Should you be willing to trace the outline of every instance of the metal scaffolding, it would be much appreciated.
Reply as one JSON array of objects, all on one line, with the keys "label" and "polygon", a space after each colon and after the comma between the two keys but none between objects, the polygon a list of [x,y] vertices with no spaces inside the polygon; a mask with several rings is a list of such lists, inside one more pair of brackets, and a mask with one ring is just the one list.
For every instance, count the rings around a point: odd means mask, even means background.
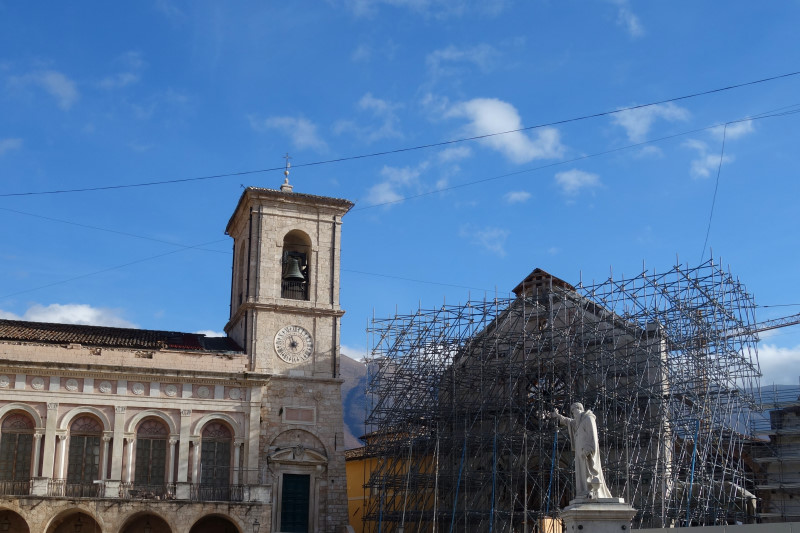
[{"label": "metal scaffolding", "polygon": [[762,394],[764,412],[752,417],[751,424],[754,437],[750,451],[754,466],[756,485],[760,499],[759,518],[764,522],[774,522],[797,521],[800,517],[800,386],[774,385],[769,388],[763,387]]},{"label": "metal scaffolding", "polygon": [[758,385],[754,302],[741,283],[710,260],[695,268],[677,266],[664,273],[644,272],[634,277],[573,286],[537,268],[514,291],[517,297],[468,302],[372,321],[368,393],[371,404],[365,453],[376,465],[364,484],[371,494],[364,517],[367,531],[551,531],[561,510],[574,495],[573,457],[567,437],[547,415],[555,408],[567,413],[571,402],[579,401],[596,414],[605,479],[614,496],[623,497],[638,510],[633,527],[657,527],[672,524],[705,524],[752,520],[752,479],[742,455]]}]

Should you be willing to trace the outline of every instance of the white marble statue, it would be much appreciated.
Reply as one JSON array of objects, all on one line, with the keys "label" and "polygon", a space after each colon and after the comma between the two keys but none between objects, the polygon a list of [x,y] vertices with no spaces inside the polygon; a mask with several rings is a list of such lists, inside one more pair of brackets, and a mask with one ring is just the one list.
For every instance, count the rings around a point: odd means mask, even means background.
[{"label": "white marble statue", "polygon": [[570,440],[575,456],[576,498],[596,499],[601,498],[613,498],[607,487],[602,472],[596,418],[591,410],[584,410],[582,403],[573,403],[570,408],[572,418],[561,415],[556,408],[550,415],[552,419],[557,419],[560,424],[567,427]]}]

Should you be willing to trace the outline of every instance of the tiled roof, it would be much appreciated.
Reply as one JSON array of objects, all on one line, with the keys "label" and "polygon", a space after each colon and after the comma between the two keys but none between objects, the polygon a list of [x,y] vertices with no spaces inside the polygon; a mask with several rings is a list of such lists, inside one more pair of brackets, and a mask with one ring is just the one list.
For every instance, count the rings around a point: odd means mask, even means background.
[{"label": "tiled roof", "polygon": [[207,337],[202,334],[96,326],[48,323],[8,320],[0,320],[0,340],[60,344],[74,343],[89,346],[115,347],[135,349],[171,349],[216,352],[242,352],[241,348],[232,340],[226,337]]},{"label": "tiled roof", "polygon": [[362,447],[346,450],[345,451],[345,460],[351,460],[366,457],[366,447]]},{"label": "tiled roof", "polygon": [[349,200],[340,198],[323,196],[297,192],[286,192],[279,190],[256,187],[248,187],[250,190],[264,194],[272,195],[278,197],[293,198],[298,198],[337,204],[348,207],[348,208],[355,204]]}]

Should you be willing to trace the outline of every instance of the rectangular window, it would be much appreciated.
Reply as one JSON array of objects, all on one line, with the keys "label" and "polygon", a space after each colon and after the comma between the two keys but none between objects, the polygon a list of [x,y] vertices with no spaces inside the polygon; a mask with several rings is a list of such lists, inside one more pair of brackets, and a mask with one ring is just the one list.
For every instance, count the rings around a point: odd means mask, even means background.
[{"label": "rectangular window", "polygon": [[307,533],[309,525],[310,475],[283,474],[282,481],[281,522],[280,527],[280,531],[288,533]]},{"label": "rectangular window", "polygon": [[231,440],[224,440],[216,441],[203,439],[201,446],[201,484],[217,487],[226,487],[230,485],[231,444]]},{"label": "rectangular window", "polygon": [[134,481],[136,485],[161,485],[165,481],[167,441],[164,439],[154,439],[138,438],[136,442],[136,451],[135,474]]},{"label": "rectangular window", "polygon": [[99,477],[100,436],[82,436],[70,436],[68,458],[68,462],[67,483],[74,484],[90,484]]},{"label": "rectangular window", "polygon": [[28,481],[30,477],[31,456],[33,436],[32,434],[26,434],[4,433],[0,442],[0,480],[7,481]]}]

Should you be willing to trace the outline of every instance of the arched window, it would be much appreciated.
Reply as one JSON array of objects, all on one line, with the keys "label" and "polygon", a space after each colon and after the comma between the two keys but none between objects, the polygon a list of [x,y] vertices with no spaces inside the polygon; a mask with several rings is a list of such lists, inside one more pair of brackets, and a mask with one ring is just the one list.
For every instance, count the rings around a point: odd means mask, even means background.
[{"label": "arched window", "polygon": [[311,248],[311,242],[306,234],[298,230],[291,230],[284,238],[282,260],[281,289],[281,297],[290,299],[303,300],[309,300],[310,272],[309,264]]},{"label": "arched window", "polygon": [[31,477],[31,462],[33,447],[34,421],[28,416],[21,413],[12,413],[3,420],[0,432],[0,481],[29,481]]},{"label": "arched window", "polygon": [[206,492],[211,491],[202,499],[227,500],[229,487],[231,482],[231,465],[232,435],[230,429],[225,425],[219,422],[211,422],[205,426],[202,433],[201,450],[201,484]]},{"label": "arched window", "polygon": [[92,416],[80,416],[73,421],[70,427],[67,478],[67,496],[84,497],[95,496],[99,485],[92,482],[99,479],[101,440],[103,428],[101,423]]},{"label": "arched window", "polygon": [[168,442],[169,432],[167,427],[162,421],[155,418],[147,418],[137,427],[134,484],[138,489],[144,486],[153,486],[151,490],[160,489],[164,485],[166,477]]}]

